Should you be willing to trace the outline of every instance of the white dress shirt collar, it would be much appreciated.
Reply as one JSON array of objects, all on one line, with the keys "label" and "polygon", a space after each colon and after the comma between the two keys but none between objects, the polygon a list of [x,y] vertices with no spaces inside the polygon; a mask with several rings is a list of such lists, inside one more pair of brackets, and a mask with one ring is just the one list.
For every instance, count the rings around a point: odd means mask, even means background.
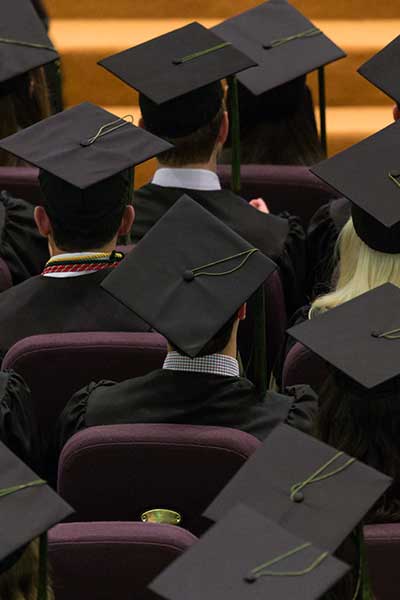
[{"label": "white dress shirt collar", "polygon": [[161,187],[169,187],[189,189],[204,191],[212,191],[221,190],[221,185],[217,174],[212,171],[205,169],[171,168],[164,168],[164,167],[157,170],[153,178],[152,183]]}]

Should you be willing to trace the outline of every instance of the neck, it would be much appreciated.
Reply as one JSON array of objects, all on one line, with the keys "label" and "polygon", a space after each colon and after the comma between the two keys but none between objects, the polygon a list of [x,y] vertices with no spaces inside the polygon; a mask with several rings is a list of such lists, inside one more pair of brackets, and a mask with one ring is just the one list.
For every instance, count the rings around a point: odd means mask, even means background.
[{"label": "neck", "polygon": [[51,258],[62,254],[69,253],[85,252],[86,253],[104,253],[111,254],[116,248],[116,240],[113,241],[103,246],[91,249],[80,250],[76,249],[72,251],[73,250],[68,250],[61,248],[57,246],[50,240],[48,241],[49,253]]},{"label": "neck", "polygon": [[215,173],[217,172],[217,160],[216,153],[213,153],[208,162],[204,162],[194,163],[188,163],[177,166],[164,163],[158,161],[158,168],[166,168],[189,169],[198,169],[207,170],[211,171]]}]

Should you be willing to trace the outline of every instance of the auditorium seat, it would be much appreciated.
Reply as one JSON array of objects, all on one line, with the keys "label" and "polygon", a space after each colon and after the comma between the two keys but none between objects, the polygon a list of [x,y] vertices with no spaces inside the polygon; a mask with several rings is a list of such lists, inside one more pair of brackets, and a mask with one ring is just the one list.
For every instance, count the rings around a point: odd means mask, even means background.
[{"label": "auditorium seat", "polygon": [[323,360],[297,341],[290,350],[286,357],[283,367],[282,383],[283,387],[291,386],[299,384],[309,384],[317,392],[329,374],[328,366]]},{"label": "auditorium seat", "polygon": [[5,190],[9,192],[12,196],[26,200],[35,205],[42,203],[42,199],[38,179],[38,169],[27,167],[0,167],[0,191]]},{"label": "auditorium seat", "polygon": [[49,557],[52,573],[56,600],[140,600],[149,600],[155,597],[147,588],[148,584],[177,557],[196,542],[196,538],[184,529],[170,525],[162,525],[147,523],[124,523],[118,522],[100,523],[61,524],[49,531]]},{"label": "auditorium seat", "polygon": [[182,526],[196,534],[202,533],[208,523],[201,515],[209,504],[253,452],[260,446],[260,442],[249,434],[234,429],[206,426],[157,424],[94,426],[78,433],[67,442],[60,456],[58,476],[58,493],[77,510],[70,520],[79,521],[98,521],[119,520],[132,522],[140,520],[142,512],[153,509],[170,509],[178,512],[182,517]]},{"label": "auditorium seat", "polygon": [[92,381],[98,381],[105,379],[120,381],[130,378],[140,376],[161,367],[166,353],[166,340],[157,333],[85,332],[40,335],[29,337],[17,342],[7,353],[3,361],[2,369],[13,369],[22,375],[31,389],[34,407],[41,432],[51,432],[57,418],[72,394]]},{"label": "auditorium seat", "polygon": [[400,523],[392,523],[390,524],[370,525],[365,527],[364,532],[366,543],[368,563],[374,593],[376,600],[393,600],[398,597],[400,586],[400,572],[398,567],[398,563],[400,551]]},{"label": "auditorium seat", "polygon": [[[255,165],[241,165],[241,195],[247,200],[262,197],[266,202],[271,212],[277,214],[286,211],[301,218],[303,225],[307,226],[311,218],[319,207],[338,195],[335,192],[311,173],[307,167],[282,165],[277,166],[269,165]],[[230,188],[230,180],[231,168],[227,165],[218,165],[218,173],[223,188]]]}]

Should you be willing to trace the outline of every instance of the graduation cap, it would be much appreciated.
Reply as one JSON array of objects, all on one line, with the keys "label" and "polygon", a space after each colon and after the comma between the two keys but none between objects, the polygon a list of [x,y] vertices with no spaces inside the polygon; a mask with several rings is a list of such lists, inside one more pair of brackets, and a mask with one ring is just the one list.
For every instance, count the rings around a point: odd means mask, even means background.
[{"label": "graduation cap", "polygon": [[272,598],[276,600],[284,600],[296,598],[296,600],[317,600],[349,571],[349,567],[332,556],[327,552],[317,548],[306,538],[300,539],[246,506],[239,505],[233,509],[213,527],[194,545],[163,571],[150,585],[150,589],[167,600],[220,600],[228,597],[232,600],[247,600],[247,598]]},{"label": "graduation cap", "polygon": [[199,354],[206,345],[233,316],[243,303],[265,282],[276,267],[274,263],[205,209],[185,195],[159,220],[112,274],[102,282],[101,286],[129,309],[133,311],[169,340],[181,352],[193,358]]},{"label": "graduation cap", "polygon": [[12,79],[25,73],[30,70],[46,64],[58,59],[58,55],[46,33],[44,26],[32,5],[31,0],[2,0],[0,11],[1,15],[0,22],[0,94],[9,93],[12,88]]},{"label": "graduation cap", "polygon": [[400,120],[327,160],[320,163],[309,170],[352,202],[352,215],[354,227],[359,237],[371,248],[378,251],[388,253],[400,253]]},{"label": "graduation cap", "polygon": [[47,575],[46,571],[47,559],[47,537],[46,532],[52,527],[73,513],[73,509],[65,502],[40,478],[4,445],[0,441],[0,511],[1,515],[0,538],[0,573],[8,570],[19,560],[28,544],[35,539],[40,536],[40,556],[38,578],[38,600],[47,600]]},{"label": "graduation cap", "polygon": [[396,377],[400,374],[399,362],[400,358],[400,291],[397,286],[387,283],[361,295],[356,298],[289,329],[288,334],[296,339],[334,367],[367,389],[371,389]]},{"label": "graduation cap", "polygon": [[239,74],[238,79],[251,93],[257,96],[317,69],[319,74],[319,92],[321,123],[321,143],[326,153],[325,87],[324,74],[324,66],[346,56],[344,52],[337,46],[318,28],[285,0],[271,0],[229,19],[214,27],[213,31],[223,39],[231,42],[256,62],[257,66]]},{"label": "graduation cap", "polygon": [[[98,63],[133,88],[139,91],[142,96],[140,102],[143,116],[147,127],[155,133],[168,138],[177,138],[186,136],[209,123],[221,108],[222,98],[221,79],[232,77],[236,74],[257,64],[229,42],[225,41],[198,23],[194,22],[190,24],[132,48],[104,59]],[[238,133],[237,98],[232,103],[232,128]],[[238,158],[234,157],[235,189],[239,187]],[[232,91],[236,89],[232,79]]]},{"label": "graduation cap", "polygon": [[360,74],[395,101],[400,107],[400,78],[399,74],[400,54],[400,35],[391,42],[366,62],[358,69],[358,73]]},{"label": "graduation cap", "polygon": [[287,425],[279,425],[268,437],[262,446],[250,458],[205,511],[205,516],[214,521],[221,519],[232,507],[241,502],[246,504],[302,539],[309,541],[323,550],[334,552],[359,523],[372,506],[392,483],[390,478],[322,442]]}]

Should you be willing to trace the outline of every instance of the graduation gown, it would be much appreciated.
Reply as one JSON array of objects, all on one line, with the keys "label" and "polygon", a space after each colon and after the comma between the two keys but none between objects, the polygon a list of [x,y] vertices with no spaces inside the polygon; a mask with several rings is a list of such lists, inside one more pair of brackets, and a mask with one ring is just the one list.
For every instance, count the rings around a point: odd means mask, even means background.
[{"label": "graduation gown", "polygon": [[3,190],[0,194],[0,255],[9,267],[14,285],[40,273],[49,258],[47,240],[39,234],[33,216],[34,208],[29,202],[13,197]]},{"label": "graduation gown", "polygon": [[330,291],[332,280],[336,266],[335,253],[335,247],[339,234],[351,215],[351,209],[350,202],[345,198],[341,198],[330,201],[331,202],[320,207],[311,219],[307,233],[307,246],[309,273],[307,286],[309,295],[311,299]]},{"label": "graduation gown", "polygon": [[100,287],[100,284],[109,273],[111,269],[106,269],[90,274],[76,277],[60,278],[47,277],[40,275],[32,278],[0,294],[0,352],[2,356],[15,343],[22,338],[39,334],[72,332],[115,331],[140,332],[151,331],[150,326],[126,308]]},{"label": "graduation gown", "polygon": [[12,371],[0,372],[0,440],[15,454],[35,471],[40,473],[42,469],[41,458],[41,452],[39,448],[39,441],[32,409],[30,392],[23,380],[19,375]]},{"label": "graduation gown", "polygon": [[182,195],[186,194],[252,244],[275,262],[279,268],[285,295],[287,314],[291,314],[304,303],[304,290],[306,274],[306,255],[305,234],[299,220],[295,217],[289,216],[285,218],[270,214],[264,214],[250,206],[244,199],[227,190],[202,191],[190,189],[163,187],[150,183],[135,191],[134,196],[135,220],[132,230],[132,242],[138,242],[147,232]]},{"label": "graduation gown", "polygon": [[55,447],[59,453],[67,440],[75,433],[87,427],[108,424],[153,423],[187,424],[231,427],[250,433],[263,440],[276,425],[284,421],[308,433],[317,407],[317,397],[308,386],[297,386],[287,390],[287,395],[268,392],[264,398],[260,398],[251,382],[244,378],[193,372],[189,372],[160,369],[141,377],[118,383],[107,381],[92,383],[74,395],[65,408],[59,419],[56,431]]}]

